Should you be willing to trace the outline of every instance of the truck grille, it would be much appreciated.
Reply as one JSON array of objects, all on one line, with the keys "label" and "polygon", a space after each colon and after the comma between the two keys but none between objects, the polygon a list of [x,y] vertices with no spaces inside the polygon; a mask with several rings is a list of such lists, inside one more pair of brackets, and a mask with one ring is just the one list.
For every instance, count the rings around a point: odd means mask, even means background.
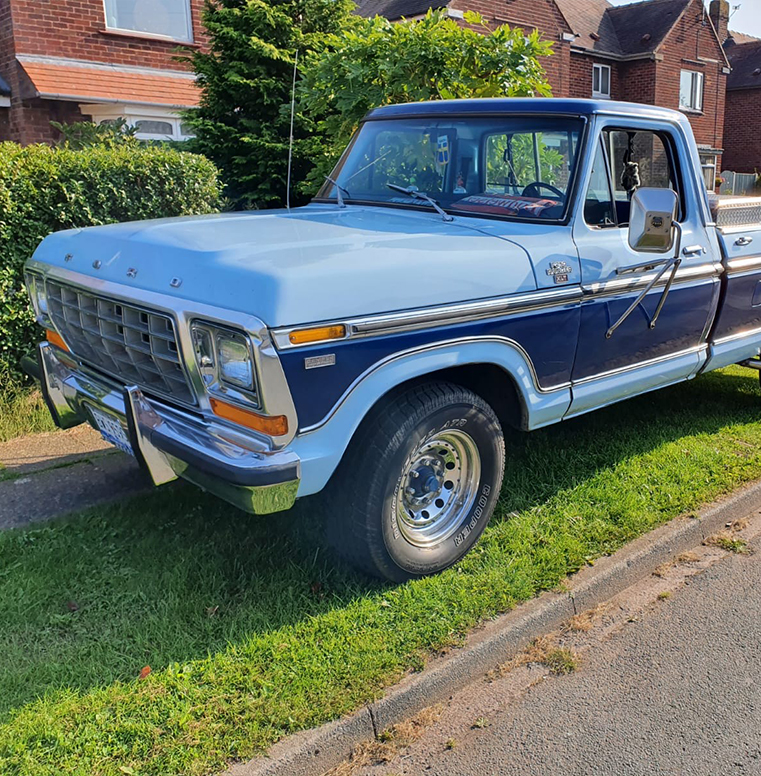
[{"label": "truck grille", "polygon": [[86,363],[128,384],[136,384],[147,392],[153,392],[187,405],[196,404],[182,364],[173,320],[169,316],[86,292],[48,280],[46,285],[49,313],[53,322],[73,354]]}]

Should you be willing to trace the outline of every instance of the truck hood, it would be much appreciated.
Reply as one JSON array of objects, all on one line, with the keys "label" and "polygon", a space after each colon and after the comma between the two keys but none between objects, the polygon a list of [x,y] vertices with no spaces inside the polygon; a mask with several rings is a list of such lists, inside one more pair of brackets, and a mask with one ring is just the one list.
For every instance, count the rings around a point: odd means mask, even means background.
[{"label": "truck hood", "polygon": [[[270,327],[275,327],[463,301],[533,290],[536,285],[529,257],[522,248],[508,240],[479,232],[477,219],[465,218],[446,223],[437,214],[388,208],[350,206],[343,209],[316,204],[294,210],[236,213],[125,223],[55,233],[45,239],[34,254],[36,260],[123,285],[128,297],[131,289],[142,289],[255,315]],[[173,278],[181,278],[181,285],[174,289],[170,284]]]}]

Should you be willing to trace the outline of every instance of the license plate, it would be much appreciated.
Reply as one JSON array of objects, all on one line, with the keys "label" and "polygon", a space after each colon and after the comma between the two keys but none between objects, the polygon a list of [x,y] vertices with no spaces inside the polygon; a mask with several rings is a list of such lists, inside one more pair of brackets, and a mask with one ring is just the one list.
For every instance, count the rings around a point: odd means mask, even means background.
[{"label": "license plate", "polygon": [[116,447],[120,450],[132,456],[135,456],[126,433],[117,417],[91,406],[88,407],[97,426],[104,440]]}]

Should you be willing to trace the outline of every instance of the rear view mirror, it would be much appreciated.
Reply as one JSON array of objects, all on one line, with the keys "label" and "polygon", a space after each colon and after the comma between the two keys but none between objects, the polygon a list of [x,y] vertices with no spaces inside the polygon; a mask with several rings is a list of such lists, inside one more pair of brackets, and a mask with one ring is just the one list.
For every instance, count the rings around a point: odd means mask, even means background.
[{"label": "rear view mirror", "polygon": [[640,188],[634,194],[631,201],[628,244],[634,251],[652,253],[665,253],[673,249],[675,232],[674,226],[678,211],[678,196],[672,189],[648,188]]}]

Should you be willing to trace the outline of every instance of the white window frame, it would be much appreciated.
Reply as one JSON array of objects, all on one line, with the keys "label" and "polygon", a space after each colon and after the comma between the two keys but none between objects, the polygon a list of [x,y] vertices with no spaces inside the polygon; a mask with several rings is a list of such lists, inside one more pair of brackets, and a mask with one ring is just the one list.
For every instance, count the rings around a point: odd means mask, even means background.
[{"label": "white window frame", "polygon": [[[703,177],[708,191],[714,191],[716,186],[715,182],[718,175],[717,154],[699,149],[699,153]],[[711,186],[709,186],[709,179],[707,176],[711,170],[710,177]]]},{"label": "white window frame", "polygon": [[173,41],[185,43],[194,43],[193,32],[192,8],[189,0],[175,0],[175,2],[181,2],[185,4],[187,11],[187,25],[185,37],[175,37],[147,31],[132,29],[128,27],[109,25],[109,0],[103,0],[105,26],[106,30],[133,35],[141,37],[154,38],[161,40]]},{"label": "white window frame", "polygon": [[[612,71],[611,66],[594,62],[592,74],[592,97],[600,99],[611,99],[611,89]],[[604,74],[607,74],[607,92],[602,90]],[[594,88],[596,81],[599,85],[599,89]]]},{"label": "white window frame", "polygon": [[[680,73],[679,108],[683,110],[698,112],[703,113],[705,78],[705,74],[700,71],[682,69]],[[682,100],[683,94],[682,83],[686,75],[690,78],[689,99],[687,103]]]},{"label": "white window frame", "polygon": [[89,115],[94,123],[99,124],[116,119],[123,118],[130,126],[134,126],[137,121],[148,120],[164,121],[172,125],[172,135],[163,135],[150,133],[136,132],[136,138],[143,140],[163,140],[184,141],[190,139],[192,135],[183,134],[182,129],[183,119],[174,111],[160,107],[124,104],[80,104],[80,109],[83,115]]}]

